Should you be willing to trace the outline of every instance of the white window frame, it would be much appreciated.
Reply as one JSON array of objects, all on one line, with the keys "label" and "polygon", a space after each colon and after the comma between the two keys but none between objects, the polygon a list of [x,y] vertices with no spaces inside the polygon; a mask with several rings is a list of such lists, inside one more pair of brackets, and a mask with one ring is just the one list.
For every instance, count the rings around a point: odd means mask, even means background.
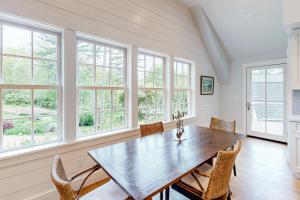
[{"label": "white window frame", "polygon": [[[193,64],[191,62],[178,58],[174,58],[174,61],[172,66],[173,68],[172,78],[173,80],[173,85],[172,102],[172,112],[174,113],[178,111],[176,110],[174,110],[174,103],[175,93],[179,91],[184,91],[188,92],[188,105],[187,116],[192,116],[191,110],[192,98],[192,75],[191,77],[192,72],[192,68]],[[177,75],[174,68],[175,68],[175,63],[177,67],[177,63],[186,64],[189,66],[188,72],[188,76],[189,86],[188,88],[175,88],[175,83],[174,85],[175,79],[175,75]],[[183,77],[185,76],[180,76]]]},{"label": "white window frame", "polygon": [[[77,71],[76,80],[76,97],[77,101],[76,105],[76,137],[77,139],[94,136],[99,135],[106,133],[120,131],[128,128],[128,114],[127,116],[128,108],[128,95],[127,80],[128,50],[127,46],[114,42],[105,40],[95,37],[79,33],[76,38],[76,73]],[[78,80],[79,82],[79,74],[78,51],[78,45],[79,41],[81,41],[93,44],[93,51],[95,51],[96,45],[109,46],[118,49],[122,49],[124,52],[123,74],[124,78],[123,87],[103,86],[80,86]],[[97,104],[97,91],[124,91],[125,96],[124,109],[124,127],[117,129],[112,129],[107,131],[101,132],[97,132],[96,128]],[[86,136],[80,136],[79,124],[80,106],[80,90],[89,90],[94,91],[94,110],[93,110],[95,118],[94,132]],[[94,79],[94,84],[96,81],[96,67],[100,66],[96,64],[96,55],[93,55],[93,64],[88,65],[93,67]],[[112,114],[110,122],[112,128]],[[111,65],[104,67],[111,68]]]},{"label": "white window frame", "polygon": [[[61,31],[57,28],[39,24],[40,23],[31,23],[25,20],[12,17],[3,17],[4,19],[0,19],[0,101],[1,99],[0,106],[0,152],[14,151],[15,150],[28,148],[36,146],[40,146],[55,143],[62,141],[62,95],[61,72],[61,61],[62,63],[61,54],[62,47],[61,42]],[[36,144],[4,150],[3,147],[3,131],[2,100],[2,90],[7,89],[23,89],[30,90],[32,95],[31,100],[31,117],[27,117],[31,119],[31,134],[34,138],[34,91],[37,90],[56,90],[57,94],[57,116],[57,130],[56,132],[57,136],[57,140],[46,143],[40,144]],[[56,70],[56,85],[38,85],[33,83],[33,60],[55,61],[51,59],[39,58],[34,57],[33,52],[33,32],[47,33],[47,34],[57,36],[57,47]],[[3,32],[3,24],[31,31],[31,56],[24,56],[8,54],[3,53]],[[31,60],[31,84],[3,84],[3,68],[2,64],[3,56],[18,58],[25,58]],[[53,116],[52,114],[48,116]],[[2,14],[0,17],[2,18]]]},{"label": "white window frame", "polygon": [[[137,60],[137,69],[136,67],[137,72],[136,72],[138,77],[138,59],[139,55],[150,56],[154,58],[154,62],[155,62],[155,58],[161,58],[163,61],[162,83],[163,82],[162,88],[152,87],[154,88],[140,87],[139,88],[138,81],[137,82],[137,99],[139,91],[153,91],[157,92],[158,91],[162,91],[162,95],[163,107],[162,111],[163,113],[161,121],[166,121],[168,117],[166,116],[168,115],[166,107],[167,103],[167,99],[168,99],[166,95],[167,94],[166,89],[166,72],[168,59],[166,55],[159,53],[154,52],[149,50],[143,49],[138,49]],[[144,71],[144,80],[145,82],[145,77],[146,71]],[[138,117],[137,119],[137,123],[140,124]],[[151,122],[153,121],[149,122],[149,121],[145,123],[153,123]],[[155,115],[157,115],[157,111],[156,110]],[[139,107],[137,110],[139,111]],[[146,67],[145,63],[144,64]],[[154,84],[154,79],[153,82]]]}]

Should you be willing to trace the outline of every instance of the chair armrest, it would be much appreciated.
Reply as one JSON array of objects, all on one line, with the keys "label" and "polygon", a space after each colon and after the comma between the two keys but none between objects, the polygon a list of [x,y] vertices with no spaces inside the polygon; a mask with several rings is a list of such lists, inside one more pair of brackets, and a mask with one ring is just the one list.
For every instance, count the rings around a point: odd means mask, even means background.
[{"label": "chair armrest", "polygon": [[72,176],[69,180],[71,182],[80,176],[84,174],[89,172],[89,173],[84,179],[80,186],[79,190],[77,191],[77,195],[79,196],[82,189],[88,178],[95,172],[101,168],[99,165],[94,165],[96,166],[91,167],[80,172]]},{"label": "chair armrest", "polygon": [[89,168],[81,171],[75,174],[69,178],[70,183],[71,182],[80,176],[91,171],[95,171],[101,168],[99,165],[95,165],[95,166]]}]

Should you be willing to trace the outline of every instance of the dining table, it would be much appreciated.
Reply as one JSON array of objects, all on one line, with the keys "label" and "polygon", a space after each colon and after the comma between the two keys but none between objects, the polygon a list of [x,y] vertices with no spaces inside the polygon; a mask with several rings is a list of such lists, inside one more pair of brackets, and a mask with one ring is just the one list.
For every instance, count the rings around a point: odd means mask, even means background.
[{"label": "dining table", "polygon": [[148,136],[130,139],[124,142],[119,143],[95,149],[88,152],[89,156],[107,173],[116,184],[133,199],[139,200],[146,199],[150,199],[157,194],[167,189],[166,197],[169,198],[169,188],[183,177],[194,171],[203,164],[211,160],[221,150],[225,150],[234,145],[239,139],[243,138],[243,135],[229,132],[212,129],[195,125],[184,126],[183,140],[179,142],[176,137],[176,129],[169,130]]}]

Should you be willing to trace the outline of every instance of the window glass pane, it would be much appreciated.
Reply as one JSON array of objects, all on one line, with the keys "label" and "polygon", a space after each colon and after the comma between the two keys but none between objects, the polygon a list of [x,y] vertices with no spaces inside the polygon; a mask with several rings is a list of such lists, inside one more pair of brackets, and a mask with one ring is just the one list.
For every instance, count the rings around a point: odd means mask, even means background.
[{"label": "window glass pane", "polygon": [[111,68],[111,86],[114,87],[122,87],[124,82],[124,80],[123,73],[124,75],[123,69],[121,69]]},{"label": "window glass pane", "polygon": [[79,137],[87,136],[93,134],[95,131],[95,117],[94,112],[84,112],[79,114]]},{"label": "window glass pane", "polygon": [[55,90],[34,90],[34,113],[36,117],[38,116],[42,116],[57,115],[57,91]]},{"label": "window glass pane", "polygon": [[123,68],[124,58],[124,50],[121,49],[111,48],[111,62],[114,67],[116,67]]},{"label": "window glass pane", "polygon": [[57,141],[58,137],[57,136],[57,117],[55,116],[47,116],[45,117],[36,117],[34,121],[34,140],[36,144],[44,144]]},{"label": "window glass pane", "polygon": [[183,75],[188,77],[191,75],[189,73],[190,69],[190,65],[188,64],[183,64]]},{"label": "window glass pane", "polygon": [[263,102],[252,102],[251,104],[252,110],[251,108],[252,114],[252,119],[251,130],[254,131],[261,132],[265,132],[266,128],[266,112],[265,103]]},{"label": "window glass pane", "polygon": [[79,81],[79,85],[84,86],[90,86],[94,85],[94,67],[90,65],[86,65],[80,64],[79,67],[79,75],[78,73],[79,78],[78,83]]},{"label": "window glass pane", "polygon": [[141,88],[145,87],[145,72],[143,71],[139,71],[138,74],[138,86]]},{"label": "window glass pane", "polygon": [[97,65],[96,70],[96,85],[99,86],[107,86],[107,87],[109,86],[109,82],[110,72],[109,67],[98,67]]},{"label": "window glass pane", "polygon": [[156,73],[162,73],[163,71],[163,59],[161,58],[155,58],[155,62],[154,71]]},{"label": "window glass pane", "polygon": [[110,48],[107,46],[97,45],[96,48],[96,64],[98,65],[105,66],[109,66],[110,64]]},{"label": "window glass pane", "polygon": [[101,133],[102,132],[106,132],[112,130],[111,125],[111,116],[112,114],[110,108],[109,110],[105,109],[105,110],[100,111],[102,112],[97,112],[97,129],[96,131]]},{"label": "window glass pane", "polygon": [[153,67],[154,63],[154,58],[151,56],[146,56],[146,71],[151,72],[153,72],[154,68],[153,69],[154,65]]},{"label": "window glass pane", "polygon": [[117,91],[112,91],[112,96],[113,100],[112,98],[113,104],[113,110],[124,110],[125,108],[125,93],[124,91],[120,91],[116,90]]},{"label": "window glass pane", "polygon": [[113,112],[112,119],[112,128],[115,130],[119,129],[124,128],[125,118],[125,114],[124,110],[116,110]]},{"label": "window glass pane", "polygon": [[31,31],[29,30],[16,27],[15,26],[3,25],[3,53],[7,54],[23,56],[31,56]]},{"label": "window glass pane", "polygon": [[163,88],[163,75],[160,73],[155,73],[154,76],[154,87],[157,88]]},{"label": "window glass pane", "polygon": [[34,145],[34,142],[32,134],[32,120],[29,118],[18,118],[20,119],[10,120],[4,120],[3,123],[3,148],[6,150],[14,149]]},{"label": "window glass pane", "polygon": [[145,71],[145,56],[143,54],[139,54],[138,57],[138,70],[143,71]]},{"label": "window glass pane", "polygon": [[111,105],[112,101],[111,96],[111,91],[109,90],[100,90],[98,91],[97,92],[97,110],[111,110]]},{"label": "window glass pane", "polygon": [[[139,123],[146,123],[156,121],[156,110],[157,112],[156,106],[159,105],[160,100],[162,97],[162,92],[159,92],[159,94],[157,96],[156,93],[157,92],[148,90],[146,91],[142,91],[140,90],[138,94],[138,105],[139,109],[138,113]],[[158,101],[158,103],[155,102]]]},{"label": "window glass pane", "polygon": [[93,44],[91,43],[86,42],[82,41],[79,41],[78,44],[78,52],[77,50],[78,59],[79,63],[88,64],[93,64]]},{"label": "window glass pane", "polygon": [[2,66],[3,68],[3,82],[9,84],[31,84],[31,59],[23,58],[17,58],[13,57],[3,56]]},{"label": "window glass pane", "polygon": [[3,119],[21,118],[24,117],[31,117],[32,109],[31,111],[32,103],[32,98],[31,91],[29,90],[2,90],[3,93],[2,104],[3,109],[2,114]]},{"label": "window glass pane", "polygon": [[47,59],[56,60],[57,58],[57,38],[55,35],[51,35],[46,33],[34,32],[33,35],[33,51],[34,57],[42,58]]},{"label": "window glass pane", "polygon": [[92,111],[94,110],[94,99],[95,91],[93,90],[81,90],[80,93],[80,110],[81,112]]},{"label": "window glass pane", "polygon": [[183,74],[183,69],[182,71],[183,65],[183,64],[179,62],[177,62],[177,69],[176,74],[182,76]]},{"label": "window glass pane", "polygon": [[189,82],[189,78],[187,77],[182,77],[182,88],[189,88],[190,87],[189,84],[190,86]]},{"label": "window glass pane", "polygon": [[39,60],[34,60],[34,66],[33,70],[34,74],[34,83],[38,85],[55,85],[56,83],[56,77],[57,69],[56,62],[51,61]]},{"label": "window glass pane", "polygon": [[188,112],[189,91],[174,91],[173,108],[173,113],[176,113],[177,111],[184,112],[185,116],[186,115],[190,114]]},{"label": "window glass pane", "polygon": [[146,88],[153,88],[154,86],[154,73],[152,72],[146,72],[146,76],[145,85]]}]

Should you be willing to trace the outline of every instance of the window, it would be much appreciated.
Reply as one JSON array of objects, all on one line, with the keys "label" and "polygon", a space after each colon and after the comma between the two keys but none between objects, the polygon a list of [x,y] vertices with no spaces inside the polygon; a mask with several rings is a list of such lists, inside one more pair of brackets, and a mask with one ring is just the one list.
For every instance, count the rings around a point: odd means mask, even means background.
[{"label": "window", "polygon": [[79,102],[79,118],[78,116],[79,132],[78,137],[81,137],[125,128],[126,124],[125,119],[125,105],[126,97],[125,84],[126,58],[125,60],[126,51],[125,49],[93,41],[82,39],[78,39],[77,46],[77,62]]},{"label": "window", "polygon": [[173,107],[173,113],[177,112],[178,111],[183,112],[186,114],[184,115],[189,115],[189,104],[190,98],[189,100],[191,90],[190,88],[190,84],[191,64],[175,60],[174,65],[174,86]]},{"label": "window", "polygon": [[163,114],[164,82],[164,69],[165,63],[164,58],[157,56],[146,54],[140,52],[138,56],[138,85],[139,89],[138,94],[138,119],[140,124],[146,123],[163,120]]},{"label": "window", "polygon": [[60,104],[60,82],[59,78],[60,60],[60,34],[57,33],[26,26],[4,22],[0,22],[1,47],[0,58],[1,69],[0,70],[0,95],[2,100],[0,104],[1,115],[0,120],[2,125],[0,129],[0,134],[1,150],[5,151],[37,145],[55,142],[61,139],[59,120],[60,113],[58,108]]}]

